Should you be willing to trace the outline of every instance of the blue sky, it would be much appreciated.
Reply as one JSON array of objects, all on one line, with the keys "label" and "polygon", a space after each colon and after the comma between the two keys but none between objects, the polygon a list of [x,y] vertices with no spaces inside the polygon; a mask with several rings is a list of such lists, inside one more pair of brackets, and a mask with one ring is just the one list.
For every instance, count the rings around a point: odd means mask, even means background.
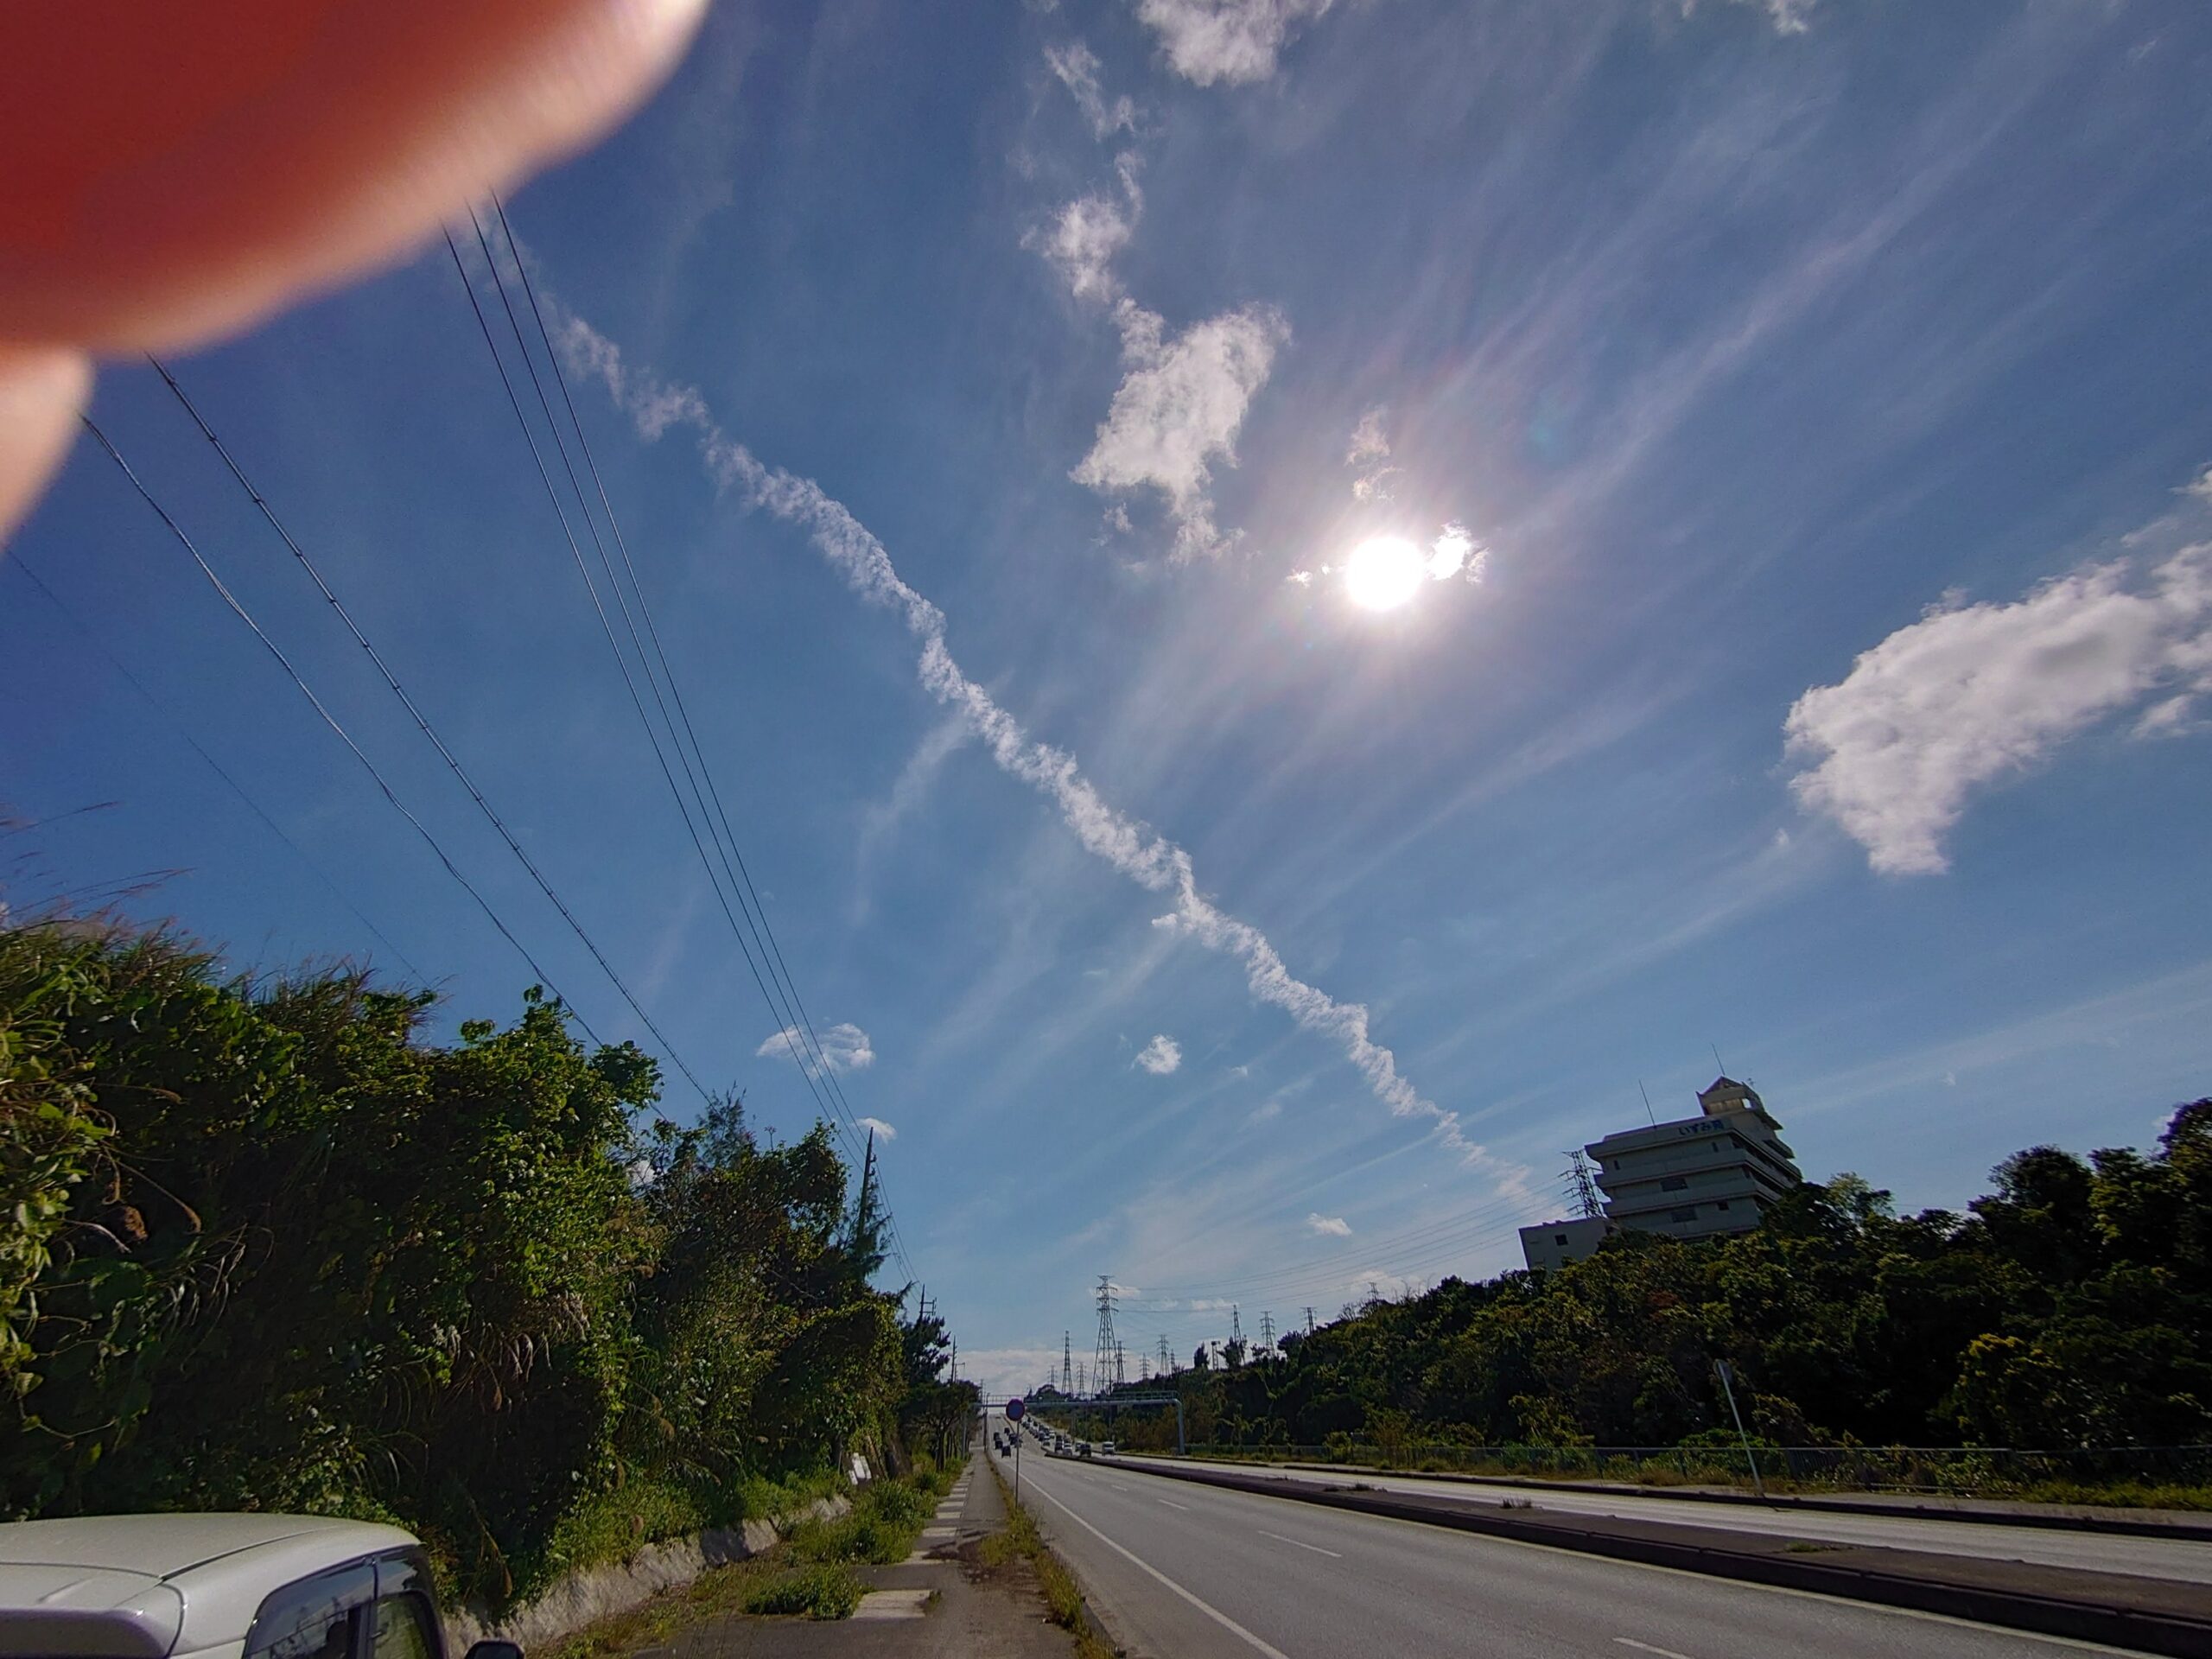
[{"label": "blue sky", "polygon": [[[2209,1089],[2212,721],[2212,120],[2202,99],[2212,20],[2193,3],[1675,0],[1064,0],[1057,6],[721,5],[671,86],[626,130],[509,203],[526,262],[553,310],[582,418],[756,883],[854,1110],[889,1124],[885,1180],[913,1262],[987,1382],[1032,1380],[1110,1273],[1133,1348],[1176,1347],[1395,1285],[1517,1265],[1514,1227],[1555,1213],[1561,1149],[1691,1100],[1722,1058],[1759,1085],[1811,1174],[1858,1169],[1909,1205],[1961,1205],[2013,1148],[2146,1142],[2167,1105]],[[786,1135],[813,1110],[685,839],[443,247],[178,366],[184,383],[688,1062]],[[441,985],[446,1020],[512,1014],[530,974],[205,586],[103,456],[84,446],[14,547],[92,632],[89,643],[17,571],[0,569],[0,799],[35,827],[10,839],[15,900],[171,870],[130,907],[225,944],[241,967],[351,953]],[[155,490],[602,1035],[642,1035],[634,1018],[461,794],[149,370],[113,367],[94,412]],[[1355,549],[1395,542],[1411,599],[1370,611],[1345,586]],[[283,827],[279,840],[180,738],[188,729]]]}]

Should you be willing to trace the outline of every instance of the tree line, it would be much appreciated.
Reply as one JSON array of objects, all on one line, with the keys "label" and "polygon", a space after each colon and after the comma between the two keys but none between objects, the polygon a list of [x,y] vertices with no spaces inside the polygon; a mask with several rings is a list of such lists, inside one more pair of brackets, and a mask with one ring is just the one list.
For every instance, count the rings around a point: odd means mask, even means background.
[{"label": "tree line", "polygon": [[870,1283],[884,1260],[882,1210],[864,1175],[858,1194],[824,1125],[785,1145],[764,1141],[729,1099],[687,1128],[656,1117],[658,1065],[632,1044],[587,1046],[557,1005],[531,990],[512,1022],[467,1021],[449,1044],[426,1036],[434,995],[341,966],[255,980],[226,974],[216,956],[162,932],[48,919],[0,927],[0,1514],[14,1518],[146,1510],[295,1510],[397,1521],[429,1542],[458,1592],[502,1605],[562,1572],[835,1484],[855,1451],[881,1470],[973,1403],[973,1389],[945,1381],[945,1330]]},{"label": "tree line", "polygon": [[[1452,1278],[1424,1294],[1369,1301],[1312,1332],[1290,1332],[1271,1355],[1219,1344],[1220,1360],[1177,1376],[1192,1442],[1236,1446],[1432,1442],[1467,1446],[1670,1446],[1735,1440],[1714,1362],[1729,1361],[1753,1435],[1783,1446],[1960,1446],[2052,1449],[2201,1446],[2212,1440],[2212,1098],[2177,1107],[2152,1152],[2107,1147],[2085,1158],[2047,1146],[2019,1152],[1995,1168],[1992,1191],[1960,1211],[1897,1216],[1888,1195],[1853,1175],[1800,1187],[1751,1232],[1693,1242],[1623,1230],[1586,1260],[1553,1272],[1511,1272],[1483,1282]],[[1119,1438],[1140,1445],[1173,1446],[1173,1420],[1122,1423]],[[1090,1433],[1116,1433],[1102,1413]]]}]

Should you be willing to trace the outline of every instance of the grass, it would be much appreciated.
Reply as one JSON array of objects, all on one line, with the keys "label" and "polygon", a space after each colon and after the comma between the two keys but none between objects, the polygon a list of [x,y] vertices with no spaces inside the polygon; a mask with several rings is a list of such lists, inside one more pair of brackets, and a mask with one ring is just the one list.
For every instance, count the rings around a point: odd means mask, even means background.
[{"label": "grass", "polygon": [[985,1564],[1000,1567],[1016,1558],[1028,1560],[1039,1582],[1053,1623],[1071,1633],[1078,1659],[1116,1659],[1116,1650],[1098,1634],[1087,1614],[1081,1589],[1071,1571],[1046,1544],[1031,1514],[1018,1503],[994,1466],[993,1478],[996,1480],[1009,1518],[1006,1528],[985,1539],[981,1547]]}]

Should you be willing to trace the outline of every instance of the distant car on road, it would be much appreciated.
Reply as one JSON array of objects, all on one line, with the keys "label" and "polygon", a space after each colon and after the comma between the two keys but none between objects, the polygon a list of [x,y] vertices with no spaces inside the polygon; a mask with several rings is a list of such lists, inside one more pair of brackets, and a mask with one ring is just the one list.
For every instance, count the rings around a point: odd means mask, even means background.
[{"label": "distant car on road", "polygon": [[1093,1457],[1093,1446],[1091,1442],[1085,1440],[1077,1443],[1077,1451],[1079,1458],[1088,1459]]},{"label": "distant car on road", "polygon": [[1102,1442],[1099,1448],[1101,1455],[1107,1456],[1115,1455],[1116,1451],[1116,1442],[1109,1440]]},{"label": "distant car on road", "polygon": [[[448,1659],[427,1558],[417,1539],[399,1528],[321,1517],[246,1514],[166,1514],[100,1516],[0,1524],[0,1659]],[[512,1642],[484,1641],[472,1645],[466,1659],[523,1659]]]}]

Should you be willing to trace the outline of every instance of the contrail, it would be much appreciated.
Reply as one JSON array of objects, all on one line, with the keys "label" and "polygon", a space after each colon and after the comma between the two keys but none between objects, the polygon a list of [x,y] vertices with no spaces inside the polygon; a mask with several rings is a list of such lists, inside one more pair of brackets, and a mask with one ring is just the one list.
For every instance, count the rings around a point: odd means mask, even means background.
[{"label": "contrail", "polygon": [[1174,908],[1154,922],[1241,961],[1255,999],[1283,1010],[1303,1029],[1332,1038],[1393,1115],[1431,1121],[1435,1137],[1459,1154],[1464,1164],[1490,1170],[1510,1191],[1526,1180],[1526,1170],[1495,1158],[1459,1128],[1459,1116],[1429,1101],[1399,1071],[1393,1053],[1370,1037],[1369,1011],[1363,1004],[1340,1001],[1294,976],[1261,931],[1221,910],[1200,893],[1188,852],[1103,801],[1068,752],[1032,739],[1017,720],[959,668],[945,644],[946,618],[938,607],[904,582],[879,539],[815,482],[766,464],[721,429],[702,395],[626,365],[619,348],[582,319],[559,308],[558,345],[571,370],[599,379],[645,439],[657,440],[678,425],[695,432],[707,471],[720,486],[737,491],[747,505],[804,531],[820,553],[861,598],[899,613],[920,646],[918,678],[938,700],[958,710],[1003,771],[1049,798],[1084,849],[1147,891],[1173,894]]}]

